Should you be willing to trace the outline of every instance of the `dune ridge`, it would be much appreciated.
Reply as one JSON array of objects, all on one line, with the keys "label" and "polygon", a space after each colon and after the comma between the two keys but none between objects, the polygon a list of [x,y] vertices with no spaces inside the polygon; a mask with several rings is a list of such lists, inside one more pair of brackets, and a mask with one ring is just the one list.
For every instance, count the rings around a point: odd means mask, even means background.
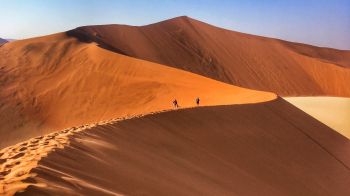
[{"label": "dune ridge", "polygon": [[347,155],[350,151],[350,141],[334,131],[283,100],[279,98],[270,102],[240,105],[202,107],[166,112],[102,125],[71,135],[69,144],[63,149],[58,149],[42,159],[32,171],[33,175],[24,181],[47,185],[42,187],[28,186],[20,195],[72,194],[109,195],[245,195],[344,195],[350,192],[349,186],[350,180],[350,160]]},{"label": "dune ridge", "polygon": [[[225,195],[342,195],[349,193],[350,173],[350,144],[349,140],[282,99],[277,95],[322,95],[349,96],[350,68],[350,52],[327,48],[322,48],[245,34],[221,29],[187,17],[180,17],[174,19],[140,27],[121,25],[107,25],[82,27],[66,32],[8,43],[0,46],[0,148],[6,147],[0,151],[0,194],[51,195],[65,194],[70,195],[125,195]],[[172,102],[176,98],[181,108],[173,111]],[[200,107],[196,107],[195,100],[198,96],[201,100]]]},{"label": "dune ridge", "polygon": [[194,107],[196,96],[201,98],[201,105],[207,105],[251,103],[275,99],[276,95],[272,93],[256,91],[233,86],[187,72],[162,65],[129,57],[100,48],[94,43],[83,43],[72,37],[68,37],[64,33],[8,43],[0,48],[0,133],[2,137],[0,141],[0,148],[34,137],[46,134],[52,131],[129,115],[135,115],[173,108],[172,102],[176,97],[181,107]]},{"label": "dune ridge", "polygon": [[180,17],[145,26],[109,25],[85,26],[67,32],[67,35],[78,38],[81,42],[96,42],[101,47],[122,54],[178,68],[228,83],[248,88],[274,92],[281,96],[302,96],[325,95],[350,97],[350,91],[347,87],[350,82],[350,51],[318,47],[297,43],[246,34],[227,30],[210,25],[188,17]]},{"label": "dune ridge", "polygon": [[69,137],[78,132],[85,131],[97,126],[106,125],[133,118],[140,118],[147,115],[151,115],[163,112],[166,112],[166,110],[162,111],[154,112],[147,114],[142,114],[134,116],[129,116],[88,124],[77,126],[54,132],[24,141],[12,146],[10,146],[0,150],[0,194],[10,196],[21,192],[31,185],[42,188],[47,186],[47,184],[30,182],[25,182],[26,179],[37,176],[36,174],[31,172],[32,169],[38,166],[38,162],[52,152],[58,149],[62,149],[69,144]]}]

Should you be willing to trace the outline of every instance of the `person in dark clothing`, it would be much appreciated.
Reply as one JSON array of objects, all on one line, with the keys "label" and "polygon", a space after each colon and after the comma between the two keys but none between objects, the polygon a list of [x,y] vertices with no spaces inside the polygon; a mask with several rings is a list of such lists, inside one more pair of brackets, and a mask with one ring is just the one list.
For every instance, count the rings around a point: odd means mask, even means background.
[{"label": "person in dark clothing", "polygon": [[197,96],[196,103],[198,107],[200,103],[200,101],[199,96],[198,98]]},{"label": "person in dark clothing", "polygon": [[174,107],[177,108],[179,107],[177,100],[175,99],[173,102]]}]

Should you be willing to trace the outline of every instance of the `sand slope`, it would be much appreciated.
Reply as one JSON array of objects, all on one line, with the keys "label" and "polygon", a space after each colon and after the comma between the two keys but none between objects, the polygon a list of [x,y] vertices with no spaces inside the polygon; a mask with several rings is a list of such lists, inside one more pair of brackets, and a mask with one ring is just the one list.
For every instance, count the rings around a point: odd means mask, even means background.
[{"label": "sand slope", "polygon": [[201,98],[201,105],[251,103],[270,100],[276,97],[273,93],[260,92],[232,86],[190,73],[165,66],[125,56],[100,48],[94,43],[89,44],[80,42],[62,33],[49,36],[8,43],[0,48],[0,147],[12,144],[56,130],[79,125],[123,116],[147,113],[172,108],[172,100],[176,97],[181,107],[193,107],[197,96]]},{"label": "sand slope", "polygon": [[350,98],[332,97],[285,97],[286,100],[302,110],[317,119],[340,133],[350,139]]},{"label": "sand slope", "polygon": [[118,194],[135,195],[303,195],[348,195],[350,191],[350,157],[350,141],[283,100],[279,99],[265,103],[227,106],[207,107],[174,111],[127,120],[116,123],[98,126],[71,136],[70,144],[62,150],[58,149],[41,160],[36,168],[31,171],[38,175],[25,181],[42,186],[29,186],[23,195],[69,194],[108,195]]},{"label": "sand slope", "polygon": [[281,95],[297,96],[304,95],[317,95],[350,96],[350,90],[347,86],[350,82],[350,51],[345,51],[327,48],[322,48],[245,34],[218,28],[185,16],[153,24],[139,27],[122,25],[108,25],[81,27],[66,33],[85,42],[95,41],[99,43],[101,47],[123,54],[163,64],[189,71],[229,83],[249,88],[275,92]]},{"label": "sand slope", "polygon": [[[346,195],[350,193],[350,157],[350,144],[349,140],[298,109],[272,93],[246,89],[216,81],[205,77],[209,77],[233,84],[290,95],[314,95],[323,94],[349,96],[349,52],[325,48],[320,48],[243,34],[214,27],[186,17],[180,18],[142,27],[121,26],[117,25],[85,27],[63,33],[9,43],[0,47],[0,148],[8,146],[0,151],[0,194],[11,194],[24,189],[26,195],[65,194],[114,195],[118,194],[139,195],[333,195]],[[190,108],[125,120],[133,116],[172,109],[171,102],[175,97],[182,108]],[[226,105],[213,107],[193,108],[195,97],[201,97],[201,106]]]}]

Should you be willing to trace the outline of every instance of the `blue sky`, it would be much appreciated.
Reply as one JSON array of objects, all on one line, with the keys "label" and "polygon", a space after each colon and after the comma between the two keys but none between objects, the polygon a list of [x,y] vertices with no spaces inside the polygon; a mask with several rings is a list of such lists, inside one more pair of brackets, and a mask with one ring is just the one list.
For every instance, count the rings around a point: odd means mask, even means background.
[{"label": "blue sky", "polygon": [[350,0],[99,0],[98,0],[0,0],[0,37],[20,39],[49,34],[68,30],[80,26],[98,24],[119,24],[142,25],[152,23],[182,15],[186,15],[221,27],[238,31],[299,42],[342,49],[350,49]]}]

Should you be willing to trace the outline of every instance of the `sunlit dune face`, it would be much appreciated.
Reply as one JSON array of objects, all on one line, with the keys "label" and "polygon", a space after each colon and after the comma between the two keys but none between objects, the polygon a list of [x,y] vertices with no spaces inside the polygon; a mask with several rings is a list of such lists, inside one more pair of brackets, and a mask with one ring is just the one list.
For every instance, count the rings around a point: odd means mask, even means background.
[{"label": "sunlit dune face", "polygon": [[[233,86],[187,72],[166,66],[125,56],[100,48],[94,43],[83,43],[64,34],[56,34],[50,36],[14,42],[7,44],[0,49],[0,62],[2,74],[1,93],[2,101],[1,116],[2,126],[0,131],[7,134],[1,143],[4,145],[12,140],[17,141],[27,137],[37,136],[48,132],[82,124],[96,122],[122,116],[141,114],[157,111],[173,109],[173,101],[176,99],[180,108],[197,106],[196,97],[200,98],[200,106],[250,103],[263,102],[275,99],[276,95],[272,93],[250,90]],[[9,129],[14,130],[8,134]],[[26,135],[21,134],[26,131]]]},{"label": "sunlit dune face", "polygon": [[[36,175],[30,172],[33,168],[37,167],[38,161],[54,150],[62,148],[70,143],[68,137],[76,132],[91,128],[95,123],[121,117],[128,117],[167,110],[204,106],[238,104],[250,104],[270,101],[278,97],[273,93],[251,90],[234,86],[203,77],[198,75],[162,65],[121,55],[101,48],[94,43],[82,43],[73,38],[69,38],[62,34],[57,34],[51,36],[15,42],[0,48],[0,69],[4,74],[0,76],[1,84],[0,121],[1,125],[0,134],[4,136],[0,139],[1,146],[19,141],[28,140],[5,148],[0,151],[0,157],[4,162],[1,168],[0,194],[13,194],[31,185],[42,187],[47,185],[38,183],[27,183],[21,181]],[[78,128],[71,128],[52,133],[53,131],[84,124]],[[173,102],[176,98],[179,108],[174,107]],[[28,139],[39,135],[44,135],[34,138]]]},{"label": "sunlit dune face", "polygon": [[12,195],[24,191],[30,192],[92,195],[97,194],[165,195],[169,193],[176,195],[255,195],[259,193],[269,195],[319,195],[331,193],[338,195],[349,192],[349,143],[347,139],[320,122],[324,123],[350,139],[350,98],[315,97],[286,98],[290,104],[277,95],[299,96],[310,95],[350,96],[350,52],[299,44],[226,30],[186,17],[179,17],[147,26],[108,25],[81,27],[67,32],[3,44],[0,50],[0,195]]},{"label": "sunlit dune face", "polygon": [[69,36],[76,37],[85,42],[97,42],[100,47],[140,59],[154,62],[195,73],[207,77],[235,85],[253,89],[274,92],[282,96],[312,96],[316,95],[331,96],[341,96],[350,97],[350,90],[347,86],[350,82],[350,51],[345,51],[328,48],[323,48],[280,40],[241,33],[224,29],[187,17],[179,17],[157,23],[139,27],[123,25],[101,25],[80,27],[68,32]]},{"label": "sunlit dune face", "polygon": [[[93,126],[77,127],[36,138],[0,151],[7,158],[4,164],[7,170],[14,168],[5,177],[5,191],[23,191],[24,195],[46,194],[51,195],[140,195],[213,195],[247,195],[283,195],[322,195],[326,192],[335,195],[346,195],[350,190],[349,158],[350,144],[347,139],[282,99],[277,99],[272,101],[261,103],[224,106],[202,107],[171,111],[116,121],[111,121]],[[18,174],[18,167],[10,164],[17,161],[22,165],[22,172]],[[49,151],[48,157],[44,154]],[[38,158],[42,159],[37,163]]]},{"label": "sunlit dune face", "polygon": [[287,97],[286,100],[302,110],[343,135],[350,139],[350,98],[334,97]]}]

